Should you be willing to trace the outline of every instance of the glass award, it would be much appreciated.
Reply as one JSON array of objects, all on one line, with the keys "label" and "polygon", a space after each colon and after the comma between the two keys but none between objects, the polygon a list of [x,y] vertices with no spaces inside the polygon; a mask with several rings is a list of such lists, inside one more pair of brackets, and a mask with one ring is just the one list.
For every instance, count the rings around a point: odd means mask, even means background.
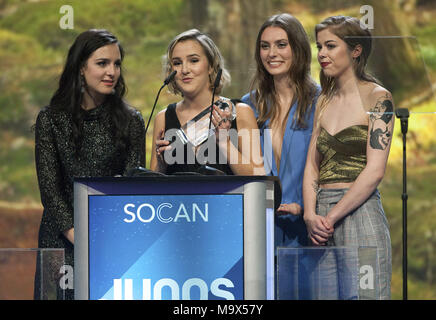
[{"label": "glass award", "polygon": [[[210,121],[211,106],[209,106],[185,124],[181,126],[181,129],[177,131],[177,136],[183,144],[189,143],[196,147],[200,145],[207,140],[208,137],[215,134],[215,126]],[[231,115],[229,119],[231,121],[235,120],[236,116],[236,109],[234,105],[230,99],[224,98],[222,97],[213,104],[217,106],[223,110],[229,110]],[[210,125],[210,131],[209,128],[209,123]]]}]

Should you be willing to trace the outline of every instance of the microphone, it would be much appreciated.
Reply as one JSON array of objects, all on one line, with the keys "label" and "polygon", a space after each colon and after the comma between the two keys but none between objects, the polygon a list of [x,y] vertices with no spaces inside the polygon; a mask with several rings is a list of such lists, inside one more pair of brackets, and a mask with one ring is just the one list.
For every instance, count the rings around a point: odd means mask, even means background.
[{"label": "microphone", "polygon": [[177,72],[175,69],[174,72],[173,70],[169,76],[168,74],[168,76],[164,81],[164,86],[169,84],[169,82],[171,82],[175,76]]},{"label": "microphone", "polygon": [[147,133],[148,129],[152,116],[153,113],[157,102],[162,89],[167,85],[168,85],[170,81],[172,81],[177,72],[175,69],[174,71],[170,73],[166,79],[165,79],[163,84],[160,88],[157,95],[151,112],[148,121],[147,126],[145,130],[145,136]]},{"label": "microphone", "polygon": [[218,88],[221,79],[222,73],[222,69],[220,68],[217,73],[217,74],[214,84],[214,88],[215,90],[217,86]]},{"label": "microphone", "polygon": [[[145,131],[145,136],[147,134],[150,122],[153,114],[160,94],[162,89],[172,81],[177,72],[176,70],[173,70],[164,81],[162,86],[161,86],[155,99],[153,107],[149,117],[147,125]],[[136,168],[134,168],[128,172],[127,172],[126,176],[139,176],[156,175],[160,175],[160,174],[150,170],[140,167]]]}]

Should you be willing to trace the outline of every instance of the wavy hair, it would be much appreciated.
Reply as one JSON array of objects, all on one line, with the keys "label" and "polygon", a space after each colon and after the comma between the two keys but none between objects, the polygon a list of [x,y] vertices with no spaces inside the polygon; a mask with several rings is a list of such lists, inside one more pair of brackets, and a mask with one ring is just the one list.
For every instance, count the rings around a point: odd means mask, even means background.
[{"label": "wavy hair", "polygon": [[[177,35],[169,44],[166,53],[163,57],[163,71],[166,78],[172,71],[172,56],[175,46],[180,42],[191,40],[197,41],[203,49],[208,60],[209,65],[212,69],[212,72],[209,76],[210,89],[212,89],[215,79],[219,69],[222,69],[222,74],[220,83],[216,90],[216,94],[220,94],[223,88],[230,83],[231,77],[225,66],[224,59],[218,48],[210,37],[196,29],[191,29]],[[182,94],[182,93],[175,83],[174,79],[167,85],[171,93],[178,94]]]},{"label": "wavy hair", "polygon": [[[316,38],[320,31],[327,29],[346,43],[349,51],[353,51],[358,46],[360,46],[362,50],[360,55],[353,60],[353,70],[358,80],[380,84],[380,81],[366,71],[366,67],[372,48],[372,36],[370,31],[366,28],[362,28],[359,19],[347,16],[333,16],[327,18],[315,26],[315,34]],[[325,76],[322,70],[320,72],[320,82],[322,89],[320,97],[319,112],[318,118],[320,118],[325,107],[336,91],[337,87],[336,78]]]},{"label": "wavy hair", "polygon": [[[81,106],[83,100],[82,83],[80,71],[85,65],[92,53],[101,47],[112,44],[117,44],[121,55],[121,61],[124,57],[124,51],[121,45],[115,36],[107,30],[101,29],[90,29],[78,35],[69,50],[64,68],[59,81],[59,86],[50,101],[50,105],[56,108],[64,111],[71,115],[73,124],[72,129],[76,152],[80,151],[83,137],[83,124],[84,112]],[[105,103],[110,106],[110,115],[113,127],[112,130],[116,145],[122,149],[125,149],[128,135],[127,126],[129,118],[129,107],[123,98],[127,91],[124,79],[121,72],[117,83],[112,94],[106,96]]]},{"label": "wavy hair", "polygon": [[275,88],[273,76],[266,70],[260,56],[261,37],[264,31],[268,27],[278,27],[282,29],[286,32],[292,52],[292,63],[288,72],[289,76],[289,84],[295,86],[295,92],[298,103],[296,111],[294,115],[294,122],[300,127],[307,127],[306,118],[310,110],[317,91],[315,82],[310,75],[311,57],[311,49],[308,37],[301,23],[293,16],[287,13],[282,13],[272,16],[266,20],[259,30],[256,42],[255,49],[256,72],[252,80],[250,88],[251,93],[255,92],[254,100],[250,97],[251,101],[256,101],[256,106],[258,113],[258,124],[260,128],[269,118],[272,122],[278,115],[278,109],[274,107],[278,104],[277,95]]}]

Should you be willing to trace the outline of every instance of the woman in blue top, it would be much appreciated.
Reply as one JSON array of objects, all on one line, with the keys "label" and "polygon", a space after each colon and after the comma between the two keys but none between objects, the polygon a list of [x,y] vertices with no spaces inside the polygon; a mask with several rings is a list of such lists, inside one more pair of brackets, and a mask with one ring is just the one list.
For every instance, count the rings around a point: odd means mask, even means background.
[{"label": "woman in blue top", "polygon": [[303,27],[299,21],[290,14],[283,13],[270,17],[260,28],[256,42],[255,57],[257,69],[251,85],[250,92],[243,97],[242,101],[252,106],[255,111],[259,128],[261,132],[261,144],[264,157],[264,166],[267,175],[279,176],[282,186],[282,195],[281,204],[276,213],[275,224],[275,246],[286,246],[293,247],[307,245],[308,239],[305,224],[302,218],[303,209],[302,192],[302,182],[307,153],[312,131],[314,110],[320,88],[310,76],[311,50],[309,40]]}]

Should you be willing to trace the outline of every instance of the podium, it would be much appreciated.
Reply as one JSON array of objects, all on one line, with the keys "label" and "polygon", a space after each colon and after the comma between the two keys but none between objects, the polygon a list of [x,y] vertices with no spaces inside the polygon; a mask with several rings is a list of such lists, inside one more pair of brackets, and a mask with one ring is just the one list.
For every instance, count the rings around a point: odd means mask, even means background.
[{"label": "podium", "polygon": [[95,178],[76,178],[74,182],[75,256],[74,285],[76,299],[172,300],[220,299],[239,300],[274,299],[274,209],[279,205],[273,199],[281,199],[280,183],[277,177],[261,176],[176,176]]}]

